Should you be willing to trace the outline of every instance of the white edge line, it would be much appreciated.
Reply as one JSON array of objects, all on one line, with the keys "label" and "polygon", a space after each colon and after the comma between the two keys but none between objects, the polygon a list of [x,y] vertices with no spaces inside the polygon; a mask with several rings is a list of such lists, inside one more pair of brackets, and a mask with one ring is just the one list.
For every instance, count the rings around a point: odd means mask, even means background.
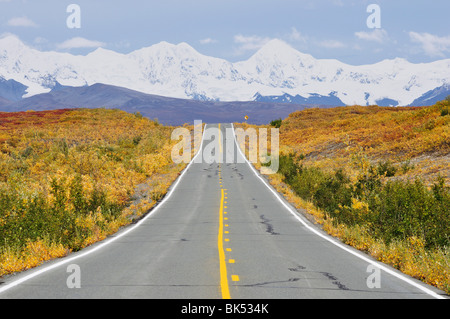
[{"label": "white edge line", "polygon": [[149,218],[158,211],[159,208],[170,198],[177,186],[180,182],[185,174],[198,156],[202,153],[204,134],[206,132],[206,128],[207,124],[205,124],[204,130],[202,138],[200,147],[196,154],[173,185],[168,193],[161,202],[154,207],[150,213],[149,213],[137,223],[123,232],[107,239],[97,246],[97,247],[89,249],[85,252],[69,258],[63,258],[61,261],[43,268],[32,273],[24,277],[10,283],[0,288],[0,294],[5,292],[10,289],[19,285],[44,273],[66,264],[89,255],[105,247],[126,235],[134,230],[138,227]]},{"label": "white edge line", "polygon": [[237,141],[236,136],[234,129],[234,125],[232,122],[232,126],[234,138],[238,150],[254,173],[256,177],[260,179],[263,183],[275,196],[286,209],[300,222],[308,229],[312,232],[340,248],[365,261],[372,265],[376,265],[378,268],[383,270],[393,276],[398,278],[419,289],[431,296],[438,299],[447,299],[442,296],[427,288],[422,285],[417,283],[403,275],[393,271],[381,263],[370,259],[360,253],[349,248],[338,242],[329,235],[323,234],[306,223],[299,215],[299,214],[286,204],[286,202],[282,199],[280,194],[271,187],[267,183],[256,170],[243,154]]}]

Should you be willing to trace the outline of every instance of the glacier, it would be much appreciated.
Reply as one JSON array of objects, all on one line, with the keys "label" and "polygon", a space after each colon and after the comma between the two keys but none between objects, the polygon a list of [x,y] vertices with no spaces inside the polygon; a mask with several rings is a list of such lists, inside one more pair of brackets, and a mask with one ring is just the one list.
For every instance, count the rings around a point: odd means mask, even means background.
[{"label": "glacier", "polygon": [[40,51],[25,44],[15,35],[7,35],[0,38],[0,82],[13,84],[17,94],[24,85],[23,98],[49,92],[60,87],[83,87],[99,83],[121,87],[144,93],[174,98],[191,99],[210,101],[283,101],[291,104],[297,101],[326,101],[340,105],[363,105],[384,104],[392,106],[406,106],[418,101],[423,96],[440,87],[447,87],[450,83],[450,58],[428,63],[415,64],[400,58],[385,60],[369,65],[349,65],[334,59],[317,59],[310,55],[298,51],[285,42],[276,39],[269,42],[248,59],[244,61],[234,62],[201,54],[187,43],[174,44],[163,42],[125,54],[102,48],[97,49],[86,55],[73,55],[69,53],[50,51]]}]

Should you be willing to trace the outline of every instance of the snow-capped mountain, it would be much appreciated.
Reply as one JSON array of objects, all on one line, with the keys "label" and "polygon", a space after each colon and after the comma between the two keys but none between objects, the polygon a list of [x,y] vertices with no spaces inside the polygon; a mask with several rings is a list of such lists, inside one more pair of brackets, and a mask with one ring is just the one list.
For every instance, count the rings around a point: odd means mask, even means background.
[{"label": "snow-capped mountain", "polygon": [[41,52],[26,45],[15,36],[10,35],[0,39],[0,88],[14,87],[16,95],[24,87],[24,97],[45,93],[62,86],[76,87],[89,86],[98,83],[122,87],[149,94],[178,98],[219,101],[268,101],[297,102],[324,104],[334,103],[345,105],[359,104],[364,105],[373,104],[397,106],[408,105],[437,88],[450,85],[450,59],[424,64],[414,64],[402,59],[385,60],[371,65],[354,66],[330,59],[316,59],[310,55],[299,52],[281,40],[272,40],[246,61],[234,63],[221,59],[202,55],[186,43],[175,45],[164,42],[126,54],[100,48],[85,56],[80,56],[56,52]]}]

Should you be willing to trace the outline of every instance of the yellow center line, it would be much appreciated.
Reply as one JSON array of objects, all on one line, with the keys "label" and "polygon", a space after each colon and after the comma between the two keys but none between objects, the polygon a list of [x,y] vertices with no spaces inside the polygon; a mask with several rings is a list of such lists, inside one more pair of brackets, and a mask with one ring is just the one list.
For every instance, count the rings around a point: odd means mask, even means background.
[{"label": "yellow center line", "polygon": [[220,268],[221,290],[223,299],[231,299],[229,289],[227,273],[225,252],[223,245],[224,237],[223,239],[224,229],[223,205],[224,199],[224,189],[221,189],[221,195],[220,214],[219,225],[218,240],[218,244],[219,260]]},{"label": "yellow center line", "polygon": [[[225,207],[224,205],[226,196],[225,190],[222,184],[222,180],[220,164],[219,165],[219,178],[221,191],[220,214],[219,222],[218,243],[219,260],[220,274],[220,282],[222,297],[222,299],[231,299],[229,288],[227,271],[225,251],[224,248],[224,241],[229,243],[229,238],[224,238],[224,233],[230,233],[228,231],[224,232],[224,220],[229,219],[223,216],[228,213],[223,211]],[[218,125],[219,131],[219,148],[221,155],[223,152],[221,132],[221,124]],[[231,250],[227,248],[227,251],[231,251]]]}]

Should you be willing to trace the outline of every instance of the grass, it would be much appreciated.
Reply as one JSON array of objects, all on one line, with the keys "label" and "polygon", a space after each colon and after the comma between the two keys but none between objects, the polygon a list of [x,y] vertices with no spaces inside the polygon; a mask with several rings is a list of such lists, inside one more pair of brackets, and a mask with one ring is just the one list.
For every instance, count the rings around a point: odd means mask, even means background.
[{"label": "grass", "polygon": [[[162,197],[185,165],[175,165],[171,160],[171,150],[175,142],[170,140],[173,128],[163,126],[138,114],[131,114],[117,110],[95,109],[78,109],[37,112],[0,113],[0,276],[36,266],[46,260],[64,256],[71,252],[79,250],[105,238],[144,214]],[[136,189],[144,190],[136,196]]]}]

